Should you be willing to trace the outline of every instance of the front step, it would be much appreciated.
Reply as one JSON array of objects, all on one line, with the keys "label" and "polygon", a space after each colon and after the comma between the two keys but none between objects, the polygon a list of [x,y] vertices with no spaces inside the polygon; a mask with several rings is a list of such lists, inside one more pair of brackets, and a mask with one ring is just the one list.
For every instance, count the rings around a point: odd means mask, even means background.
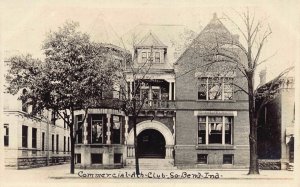
[{"label": "front step", "polygon": [[[143,159],[139,159],[139,163],[140,169],[149,170],[157,170],[161,169],[162,170],[170,170],[177,169],[174,165],[174,159],[166,159],[148,158],[141,158]],[[135,167],[135,159],[133,158],[129,158],[131,159],[126,159],[126,164],[125,168],[132,169],[136,168]]]}]

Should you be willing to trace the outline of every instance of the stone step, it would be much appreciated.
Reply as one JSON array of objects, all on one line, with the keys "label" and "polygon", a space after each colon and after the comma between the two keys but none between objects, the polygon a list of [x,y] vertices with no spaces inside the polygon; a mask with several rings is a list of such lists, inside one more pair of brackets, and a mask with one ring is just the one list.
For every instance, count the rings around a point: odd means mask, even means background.
[{"label": "stone step", "polygon": [[[146,158],[142,158],[144,159],[139,159],[139,165],[141,169],[151,170],[156,169],[175,169],[177,168],[173,166],[174,160],[172,159],[164,159]],[[135,167],[135,159],[129,158],[131,159],[126,159],[126,164],[125,168],[134,169]]]}]

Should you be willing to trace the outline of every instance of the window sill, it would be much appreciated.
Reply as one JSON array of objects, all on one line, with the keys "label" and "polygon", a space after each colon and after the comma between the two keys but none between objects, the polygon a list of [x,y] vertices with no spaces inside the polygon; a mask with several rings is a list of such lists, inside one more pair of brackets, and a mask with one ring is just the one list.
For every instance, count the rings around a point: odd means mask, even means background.
[{"label": "window sill", "polygon": [[227,145],[217,144],[215,145],[196,145],[196,149],[200,149],[213,150],[234,150],[236,147],[233,145]]},{"label": "window sill", "polygon": [[227,103],[233,103],[237,101],[235,100],[200,100],[198,99],[195,101],[200,102],[214,102],[218,103],[222,102]]}]

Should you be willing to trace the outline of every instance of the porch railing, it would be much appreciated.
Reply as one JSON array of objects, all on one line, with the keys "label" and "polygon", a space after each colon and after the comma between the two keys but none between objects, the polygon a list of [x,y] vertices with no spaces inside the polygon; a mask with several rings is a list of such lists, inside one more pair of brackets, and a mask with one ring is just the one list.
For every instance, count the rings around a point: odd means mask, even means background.
[{"label": "porch railing", "polygon": [[175,106],[175,101],[167,100],[146,100],[143,105],[143,109],[175,109],[176,105]]}]

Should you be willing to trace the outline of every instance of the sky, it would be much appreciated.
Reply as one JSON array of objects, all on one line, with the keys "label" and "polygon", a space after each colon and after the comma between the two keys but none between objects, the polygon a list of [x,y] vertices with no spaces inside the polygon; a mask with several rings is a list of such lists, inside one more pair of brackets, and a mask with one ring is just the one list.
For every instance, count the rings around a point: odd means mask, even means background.
[{"label": "sky", "polygon": [[[6,52],[17,51],[23,54],[29,53],[38,58],[43,58],[43,52],[41,48],[43,41],[49,31],[54,31],[67,20],[77,21],[80,25],[80,30],[88,33],[92,36],[98,36],[92,40],[103,41],[108,38],[101,38],[101,34],[104,30],[112,35],[121,36],[140,23],[155,24],[175,24],[184,25],[196,32],[199,33],[212,17],[215,11],[221,19],[225,14],[231,17],[236,23],[241,24],[237,12],[245,12],[245,7],[249,7],[250,11],[255,12],[256,17],[263,20],[264,24],[272,29],[272,34],[266,44],[262,54],[262,59],[273,56],[269,61],[259,68],[267,68],[267,79],[269,80],[278,74],[284,69],[295,64],[299,58],[299,28],[299,4],[296,0],[286,1],[251,1],[251,4],[240,1],[172,1],[168,0],[162,1],[128,1],[103,1],[90,0],[84,1],[74,0],[54,1],[36,1],[32,0],[26,1],[1,1],[1,34],[1,49],[4,55],[10,54]],[[223,22],[230,31],[234,33],[239,34],[237,29],[229,22],[224,20]]]}]

